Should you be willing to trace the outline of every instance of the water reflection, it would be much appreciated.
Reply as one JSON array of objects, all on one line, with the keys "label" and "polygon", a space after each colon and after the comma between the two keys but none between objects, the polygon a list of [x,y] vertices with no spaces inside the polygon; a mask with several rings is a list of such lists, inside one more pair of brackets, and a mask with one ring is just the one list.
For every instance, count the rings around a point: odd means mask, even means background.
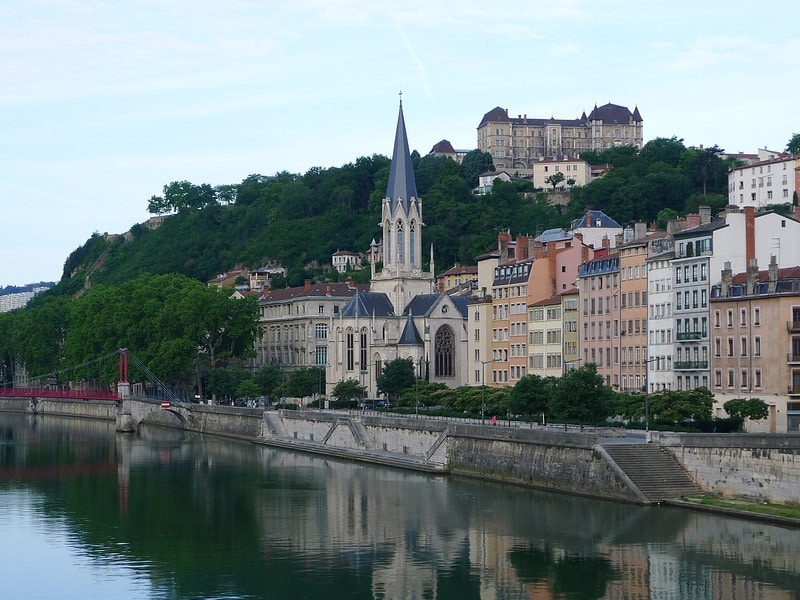
[{"label": "water reflection", "polygon": [[[0,414],[0,523],[6,523],[2,536],[22,546],[40,540],[45,531],[72,563],[102,566],[100,580],[130,584],[119,597],[206,598],[485,598],[797,599],[800,586],[800,531],[663,507],[649,508],[559,495],[456,478],[441,478],[277,450],[240,442],[159,429],[145,429],[137,436],[114,434],[113,423]],[[63,587],[43,577],[33,583],[15,580],[14,557],[0,563],[0,590],[9,583],[41,597],[70,597]],[[72,579],[74,597],[96,596],[98,582]]]}]

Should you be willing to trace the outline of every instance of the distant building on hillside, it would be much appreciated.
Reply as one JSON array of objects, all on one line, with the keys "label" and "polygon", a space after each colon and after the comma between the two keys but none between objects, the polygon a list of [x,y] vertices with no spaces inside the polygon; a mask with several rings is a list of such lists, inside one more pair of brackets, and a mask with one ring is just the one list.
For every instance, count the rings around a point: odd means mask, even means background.
[{"label": "distant building on hillside", "polygon": [[637,106],[632,113],[627,107],[609,103],[600,107],[595,106],[588,116],[584,112],[578,119],[530,118],[524,114],[509,118],[508,109],[496,107],[485,114],[477,127],[477,148],[491,154],[498,170],[504,169],[524,175],[531,175],[535,163],[544,158],[562,156],[576,157],[586,150],[600,151],[609,148],[625,145],[641,148],[643,144],[643,120]]},{"label": "distant building on hillside", "polygon": [[340,273],[344,273],[350,270],[357,270],[361,268],[361,259],[359,255],[353,252],[344,250],[337,250],[332,256],[332,266]]},{"label": "distant building on hillside", "polygon": [[796,190],[800,187],[800,155],[793,156],[787,153],[772,152],[765,150],[759,150],[758,160],[740,167],[736,167],[730,170],[728,176],[728,204],[742,208],[749,205],[759,210],[767,205],[776,204],[793,203]]},{"label": "distant building on hillside", "polygon": [[17,291],[9,293],[0,294],[0,313],[5,312],[9,312],[24,307],[33,297],[51,288],[53,284],[30,287],[21,291]]},{"label": "distant building on hillside", "polygon": [[455,161],[460,164],[466,154],[472,150],[460,149],[455,149],[449,141],[444,139],[434,145],[429,153],[430,155],[439,156],[446,156],[451,158]]}]

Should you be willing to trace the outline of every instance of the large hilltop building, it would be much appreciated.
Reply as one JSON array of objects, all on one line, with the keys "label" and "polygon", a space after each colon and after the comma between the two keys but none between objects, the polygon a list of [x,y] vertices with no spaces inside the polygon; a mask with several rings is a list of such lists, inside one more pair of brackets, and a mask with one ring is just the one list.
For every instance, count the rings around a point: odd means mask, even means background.
[{"label": "large hilltop building", "polygon": [[534,118],[521,114],[516,117],[509,117],[508,109],[497,107],[486,113],[477,128],[477,148],[492,155],[496,169],[504,169],[526,175],[531,175],[536,162],[546,158],[579,156],[582,151],[591,150],[597,151],[623,145],[630,145],[640,149],[643,145],[643,120],[637,106],[632,112],[626,107],[609,103],[600,107],[595,106],[588,116],[584,112],[578,119]]}]

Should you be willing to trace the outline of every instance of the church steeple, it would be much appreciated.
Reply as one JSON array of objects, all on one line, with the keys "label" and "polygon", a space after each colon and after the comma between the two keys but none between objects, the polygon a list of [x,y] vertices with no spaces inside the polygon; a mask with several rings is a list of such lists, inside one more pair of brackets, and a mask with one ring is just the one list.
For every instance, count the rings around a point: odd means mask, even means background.
[{"label": "church steeple", "polygon": [[398,204],[403,206],[404,212],[408,213],[412,198],[417,199],[417,192],[405,126],[401,99],[389,178],[386,196],[391,204],[391,210],[394,214]]},{"label": "church steeple", "polygon": [[402,101],[400,103],[394,147],[386,196],[383,200],[380,225],[383,233],[381,258],[383,263],[381,272],[372,272],[371,291],[385,293],[390,298],[396,314],[400,315],[414,297],[421,294],[431,294],[434,290],[433,261],[431,257],[430,272],[424,272],[422,268],[422,229],[424,225],[422,218],[423,202],[418,198],[404,120]]},{"label": "church steeple", "polygon": [[381,223],[383,230],[383,268],[395,276],[420,275],[422,266],[421,246],[422,220],[422,203],[418,196],[404,120],[402,100],[400,104],[387,192],[382,207]]}]

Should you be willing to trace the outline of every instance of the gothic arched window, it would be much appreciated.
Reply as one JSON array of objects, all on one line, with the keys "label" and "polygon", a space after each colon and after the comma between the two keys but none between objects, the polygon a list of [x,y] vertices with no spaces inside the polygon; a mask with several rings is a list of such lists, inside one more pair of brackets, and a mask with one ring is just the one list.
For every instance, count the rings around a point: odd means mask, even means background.
[{"label": "gothic arched window", "polygon": [[352,329],[348,329],[346,333],[346,370],[351,371],[354,369],[354,334]]},{"label": "gothic arched window", "polygon": [[409,225],[409,233],[410,231],[409,239],[410,261],[411,264],[414,264],[416,260],[416,221],[412,220]]},{"label": "gothic arched window", "polygon": [[397,225],[397,254],[398,262],[401,263],[405,262],[404,259],[404,224],[402,220],[398,220]]},{"label": "gothic arched window", "polygon": [[442,326],[436,333],[435,337],[434,360],[435,369],[434,373],[435,377],[454,377],[455,353],[455,337],[452,329],[448,326]]},{"label": "gothic arched window", "polygon": [[384,265],[388,264],[392,262],[391,253],[391,226],[388,220],[387,221],[384,228],[385,232],[384,249]]}]

